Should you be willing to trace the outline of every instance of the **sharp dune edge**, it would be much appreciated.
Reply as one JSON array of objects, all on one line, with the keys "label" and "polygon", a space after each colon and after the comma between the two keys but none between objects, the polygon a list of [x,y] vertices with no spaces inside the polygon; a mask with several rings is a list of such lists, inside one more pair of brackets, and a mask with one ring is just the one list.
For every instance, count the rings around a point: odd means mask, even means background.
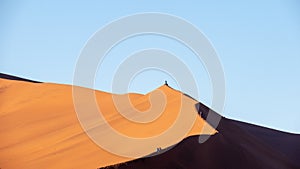
[{"label": "sharp dune edge", "polygon": [[[179,138],[172,143],[163,140],[156,145],[147,145],[142,149],[150,154],[154,152],[156,146],[164,149],[177,143],[175,147],[164,153],[150,157],[142,157],[138,159],[126,158],[109,153],[94,143],[85,133],[81,127],[74,108],[72,94],[72,86],[49,83],[42,83],[12,76],[0,74],[0,169],[7,169],[25,168],[32,169],[39,168],[61,169],[82,168],[86,169],[105,168],[142,169],[197,169],[201,168],[208,169],[254,169],[258,168],[265,169],[300,169],[300,136],[232,120],[222,117],[219,126],[215,129],[211,127],[210,122],[206,118],[209,108],[200,103],[199,109],[202,113],[202,117],[198,115],[195,106],[197,101],[165,85],[145,95],[135,94],[114,95],[107,92],[95,91],[95,96],[101,112],[111,127],[123,134],[137,138],[143,138],[161,134],[172,125],[175,120],[180,116],[178,112],[181,98],[183,102],[183,111],[186,117],[195,117],[190,129],[185,135]],[[111,97],[129,97],[135,108],[142,112],[151,109],[150,96],[154,99],[153,105],[159,104],[161,97],[156,96],[156,92],[163,93],[167,101],[165,109],[155,122],[143,125],[139,125],[126,119],[118,113]],[[199,136],[211,135],[210,139],[202,144],[198,143]],[[182,128],[178,126],[172,134],[181,133]],[[125,148],[133,145],[123,145],[118,148],[129,151]],[[116,146],[119,144],[110,139],[110,144]],[[108,133],[102,137],[109,137],[111,133]],[[134,116],[134,113],[128,113],[129,116]]]}]

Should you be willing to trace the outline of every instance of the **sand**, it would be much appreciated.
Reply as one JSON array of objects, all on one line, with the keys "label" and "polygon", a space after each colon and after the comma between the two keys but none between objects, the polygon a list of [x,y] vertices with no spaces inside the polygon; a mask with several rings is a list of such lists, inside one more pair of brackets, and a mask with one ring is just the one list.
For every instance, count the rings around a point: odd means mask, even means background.
[{"label": "sand", "polygon": [[[72,92],[72,86],[49,83],[35,83],[17,80],[2,79],[0,81],[0,155],[0,168],[5,169],[30,168],[65,169],[78,168],[93,169],[110,165],[129,161],[134,159],[113,154],[101,148],[88,137],[82,128],[78,120],[73,103]],[[156,151],[156,147],[166,148],[175,144],[187,137],[203,134],[208,135],[213,135],[218,132],[208,124],[204,119],[197,115],[195,107],[196,101],[165,85],[145,95],[137,94],[130,94],[118,95],[99,91],[95,91],[97,102],[103,116],[111,127],[124,135],[136,138],[146,138],[164,133],[168,128],[174,128],[168,132],[169,136],[175,136],[179,133],[186,133],[177,138],[166,139],[167,136],[155,142],[148,141],[143,147],[137,147],[142,152],[150,154]],[[165,109],[154,122],[142,124],[133,122],[120,115],[113,103],[112,96],[116,97],[125,98],[129,97],[136,110],[147,113],[153,113],[149,99],[151,95],[153,99],[152,105],[158,105],[163,101],[159,94],[163,94],[166,99]],[[133,151],[137,151],[131,143],[124,143],[114,140],[106,139],[111,137],[110,129],[102,126],[100,136],[104,138],[105,144],[110,145],[124,152]],[[124,106],[125,112],[128,117],[134,119],[139,119],[141,115]],[[177,126],[171,126],[176,122],[177,124],[179,116],[183,117]],[[179,113],[179,109],[182,109],[183,116]],[[186,131],[189,125],[191,129]],[[83,90],[94,91],[82,88]],[[138,154],[142,157],[144,154]],[[181,106],[181,99],[183,106]]]}]

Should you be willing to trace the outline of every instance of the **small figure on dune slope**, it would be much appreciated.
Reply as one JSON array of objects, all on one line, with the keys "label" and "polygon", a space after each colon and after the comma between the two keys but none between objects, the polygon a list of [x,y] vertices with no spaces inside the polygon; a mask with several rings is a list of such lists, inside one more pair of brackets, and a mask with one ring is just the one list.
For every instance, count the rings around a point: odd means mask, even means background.
[{"label": "small figure on dune slope", "polygon": [[166,80],[165,81],[165,85],[169,86],[168,85],[168,84]]}]

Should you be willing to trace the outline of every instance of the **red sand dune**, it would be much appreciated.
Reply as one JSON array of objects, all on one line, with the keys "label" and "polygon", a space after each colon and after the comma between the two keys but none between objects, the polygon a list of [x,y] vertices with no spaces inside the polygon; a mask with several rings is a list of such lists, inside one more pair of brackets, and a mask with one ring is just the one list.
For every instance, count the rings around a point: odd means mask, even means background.
[{"label": "red sand dune", "polygon": [[[133,168],[144,169],[197,169],[201,168],[208,169],[276,169],[300,169],[300,136],[232,120],[222,117],[219,126],[215,129],[211,127],[211,123],[207,117],[209,108],[187,96],[167,86],[163,86],[146,95],[136,94],[115,95],[99,91],[95,91],[98,106],[110,126],[122,134],[137,138],[144,138],[161,134],[171,126],[174,130],[169,131],[170,136],[175,136],[179,133],[186,133],[176,139],[162,139],[157,142],[148,142],[142,147],[136,146],[129,143],[125,144],[110,139],[106,143],[125,152],[141,150],[147,154],[155,153],[156,147],[160,147],[164,150],[171,146],[175,145],[172,149],[156,156],[144,157],[140,155],[138,159],[119,156],[108,152],[97,145],[88,137],[80,125],[74,107],[72,95],[72,86],[47,83],[34,83],[29,80],[8,75],[0,74],[0,159],[0,169],[29,168],[57,168],[61,169],[76,168],[112,168],[129,169]],[[156,107],[151,107],[149,97],[153,98],[152,105],[158,105],[165,100],[158,96],[162,93],[166,100],[166,108],[154,122],[141,125],[126,119],[117,112],[112,100],[112,96],[120,98],[129,97],[135,108],[142,112],[153,110],[155,114]],[[130,118],[138,118],[141,114],[133,112],[130,108],[126,106],[122,108]],[[103,137],[110,138],[111,134],[107,128],[102,127]],[[202,144],[198,143],[199,136],[205,137],[211,135],[209,140]],[[183,108],[183,117],[177,126],[172,126],[182,115],[178,111]],[[195,107],[196,104],[201,114],[200,117]],[[104,121],[100,121],[100,127],[104,125]],[[91,91],[91,89],[80,88],[86,91]],[[210,112],[217,116],[220,116],[215,112]],[[192,127],[186,132],[187,126]]]},{"label": "red sand dune", "polygon": [[[77,118],[74,108],[72,96],[72,87],[68,85],[63,85],[48,83],[31,83],[23,79],[11,78],[2,78],[0,81],[0,136],[1,140],[0,145],[0,169],[28,168],[60,168],[64,169],[73,168],[79,168],[94,169],[98,167],[120,163],[132,160],[132,158],[127,158],[112,154],[102,149],[93,142],[85,133],[81,127]],[[179,115],[178,110],[180,107],[180,98],[183,97],[185,108],[185,119],[181,122],[182,124],[169,133],[172,136],[184,129],[185,123],[189,116],[195,119],[189,124],[192,128],[183,136],[172,142],[169,140],[160,140],[158,144],[149,142],[149,144],[142,147],[143,152],[150,154],[156,151],[156,147],[166,148],[179,142],[186,137],[201,134],[215,134],[216,130],[211,127],[206,121],[199,117],[194,107],[195,101],[185,96],[181,93],[166,86],[162,86],[156,90],[146,95],[134,94],[128,94],[137,110],[144,111],[150,107],[149,96],[153,93],[158,92],[163,92],[167,100],[166,106],[164,111],[155,122],[141,125],[127,120],[117,112],[112,100],[112,94],[99,91],[94,92],[104,116],[110,125],[119,132],[132,137],[143,138],[160,134],[170,127]],[[125,150],[136,145],[125,145],[109,140],[109,144]],[[114,95],[117,97],[123,97],[128,95]],[[109,137],[111,133],[108,133],[102,137]],[[155,101],[161,102],[160,98],[154,99]],[[104,128],[103,131],[108,130]]]}]

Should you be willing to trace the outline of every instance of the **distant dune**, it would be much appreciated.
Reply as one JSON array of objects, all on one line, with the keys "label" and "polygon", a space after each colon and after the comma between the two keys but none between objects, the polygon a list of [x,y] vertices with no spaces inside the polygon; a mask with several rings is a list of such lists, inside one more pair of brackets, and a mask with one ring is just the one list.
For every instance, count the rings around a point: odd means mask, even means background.
[{"label": "distant dune", "polygon": [[37,83],[42,83],[40,82],[31,80],[15,76],[2,73],[0,73],[0,78],[3,79],[14,80],[23,81]]},{"label": "distant dune", "polygon": [[[208,169],[255,169],[259,168],[268,169],[300,169],[300,135],[291,134],[232,120],[223,117],[217,129],[211,128],[211,123],[207,117],[209,108],[186,95],[165,85],[145,95],[133,93],[118,95],[95,90],[98,105],[103,115],[112,128],[123,134],[136,138],[145,138],[160,134],[169,128],[179,116],[179,109],[183,107],[184,117],[195,117],[190,129],[185,135],[172,142],[168,140],[162,140],[157,143],[151,143],[140,148],[148,154],[154,154],[158,146],[164,150],[171,146],[175,147],[159,155],[148,157],[142,156],[136,159],[122,157],[111,153],[101,148],[92,141],[83,130],[77,118],[72,97],[72,86],[49,83],[42,83],[0,73],[0,169],[15,169],[19,168],[38,169],[44,168],[51,169],[63,169],[80,168],[89,169],[104,168],[171,169],[197,169],[201,168]],[[151,106],[149,96],[154,97],[154,105],[162,102],[161,98],[155,96],[157,92],[163,93],[166,99],[166,107],[160,116],[154,122],[141,125],[126,119],[119,114],[113,102],[112,96],[119,98],[129,97],[135,108],[142,112],[148,110]],[[108,140],[110,145],[129,152],[134,145],[119,143],[113,140]],[[209,140],[202,144],[197,143],[199,136],[207,136],[211,136]],[[184,132],[184,122],[181,127],[177,127],[170,135]],[[129,116],[134,118],[137,114],[129,112]],[[103,137],[109,138],[111,133],[107,132]],[[131,110],[128,106],[123,110]],[[104,132],[110,130],[103,128]],[[194,107],[198,104],[198,110]]]}]

